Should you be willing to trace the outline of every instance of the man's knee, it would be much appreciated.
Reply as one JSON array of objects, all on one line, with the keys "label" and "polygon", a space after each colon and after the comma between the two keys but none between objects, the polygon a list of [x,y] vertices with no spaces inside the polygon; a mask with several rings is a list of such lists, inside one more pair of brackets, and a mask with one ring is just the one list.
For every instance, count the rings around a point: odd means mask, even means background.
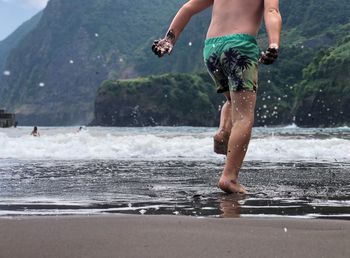
[{"label": "man's knee", "polygon": [[241,129],[246,131],[247,130],[251,130],[253,126],[254,122],[254,116],[248,115],[250,116],[244,116],[236,117],[233,121],[233,127],[237,127],[241,128]]}]

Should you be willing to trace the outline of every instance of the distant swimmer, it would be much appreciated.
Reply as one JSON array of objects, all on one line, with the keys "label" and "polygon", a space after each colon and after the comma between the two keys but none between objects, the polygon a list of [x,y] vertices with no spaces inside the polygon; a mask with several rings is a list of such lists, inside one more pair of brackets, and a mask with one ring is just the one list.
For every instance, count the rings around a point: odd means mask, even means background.
[{"label": "distant swimmer", "polygon": [[34,128],[30,135],[34,136],[35,137],[40,136],[40,134],[37,128],[37,126],[34,126]]},{"label": "distant swimmer", "polygon": [[77,133],[81,132],[83,129],[83,127],[81,125],[78,130],[75,132]]},{"label": "distant swimmer", "polygon": [[[279,9],[279,0],[189,0],[180,9],[173,20],[164,38],[155,40],[152,46],[153,52],[159,57],[170,54],[181,33],[194,15],[212,6],[212,17],[205,41],[203,53],[203,59],[209,73],[216,85],[217,92],[225,95],[226,101],[221,110],[220,126],[214,137],[214,151],[219,154],[227,155],[226,163],[218,184],[219,188],[228,193],[246,193],[245,189],[238,181],[238,175],[250,141],[252,128],[254,121],[254,113],[256,101],[256,93],[258,85],[258,71],[259,63],[269,65],[275,62],[279,53],[280,37],[282,21]],[[256,39],[259,29],[264,18],[269,43],[265,52],[260,52]]]}]

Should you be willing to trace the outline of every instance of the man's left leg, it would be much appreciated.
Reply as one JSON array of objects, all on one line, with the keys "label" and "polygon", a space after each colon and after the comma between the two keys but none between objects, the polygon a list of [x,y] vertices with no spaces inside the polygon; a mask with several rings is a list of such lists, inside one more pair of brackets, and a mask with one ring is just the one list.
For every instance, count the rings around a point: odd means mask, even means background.
[{"label": "man's left leg", "polygon": [[232,127],[232,118],[231,112],[232,114],[232,108],[230,92],[228,91],[227,91],[223,93],[227,99],[223,106],[222,105],[220,116],[220,123],[219,127],[214,136],[214,152],[218,154],[228,155],[227,154],[227,147]]}]

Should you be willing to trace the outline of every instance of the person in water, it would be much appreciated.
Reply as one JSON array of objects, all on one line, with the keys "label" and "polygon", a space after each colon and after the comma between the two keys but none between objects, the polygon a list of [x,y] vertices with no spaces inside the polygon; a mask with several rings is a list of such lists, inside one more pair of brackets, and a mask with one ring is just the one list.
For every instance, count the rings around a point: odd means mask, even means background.
[{"label": "person in water", "polygon": [[40,134],[37,128],[37,126],[34,126],[33,130],[30,135],[34,136],[35,137],[40,136]]},{"label": "person in water", "polygon": [[[258,67],[259,63],[270,65],[278,58],[282,20],[279,10],[279,0],[188,0],[180,9],[173,20],[164,38],[155,40],[152,46],[153,52],[159,57],[171,53],[176,42],[192,16],[212,6],[212,16],[210,25],[207,32],[203,54],[205,64],[209,73],[216,84],[217,92],[224,94],[227,100],[221,110],[220,126],[214,137],[214,152],[227,155],[226,163],[217,186],[227,193],[246,193],[245,188],[238,182],[238,176],[250,141],[252,128],[254,121],[254,113],[256,101],[256,93],[258,86]],[[259,29],[264,18],[269,44],[266,51],[260,52],[256,39]]]}]

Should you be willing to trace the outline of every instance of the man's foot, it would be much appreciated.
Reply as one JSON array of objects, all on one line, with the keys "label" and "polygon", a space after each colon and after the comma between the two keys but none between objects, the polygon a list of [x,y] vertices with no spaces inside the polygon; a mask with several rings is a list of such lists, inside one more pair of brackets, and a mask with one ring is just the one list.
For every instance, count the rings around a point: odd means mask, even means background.
[{"label": "man's foot", "polygon": [[226,177],[224,177],[222,176],[219,181],[218,186],[220,189],[227,193],[232,193],[247,194],[247,192],[245,188],[235,180],[232,180]]},{"label": "man's foot", "polygon": [[227,155],[228,143],[230,135],[230,133],[223,131],[225,130],[219,129],[213,138],[214,138],[214,152],[218,154],[220,154]]}]

